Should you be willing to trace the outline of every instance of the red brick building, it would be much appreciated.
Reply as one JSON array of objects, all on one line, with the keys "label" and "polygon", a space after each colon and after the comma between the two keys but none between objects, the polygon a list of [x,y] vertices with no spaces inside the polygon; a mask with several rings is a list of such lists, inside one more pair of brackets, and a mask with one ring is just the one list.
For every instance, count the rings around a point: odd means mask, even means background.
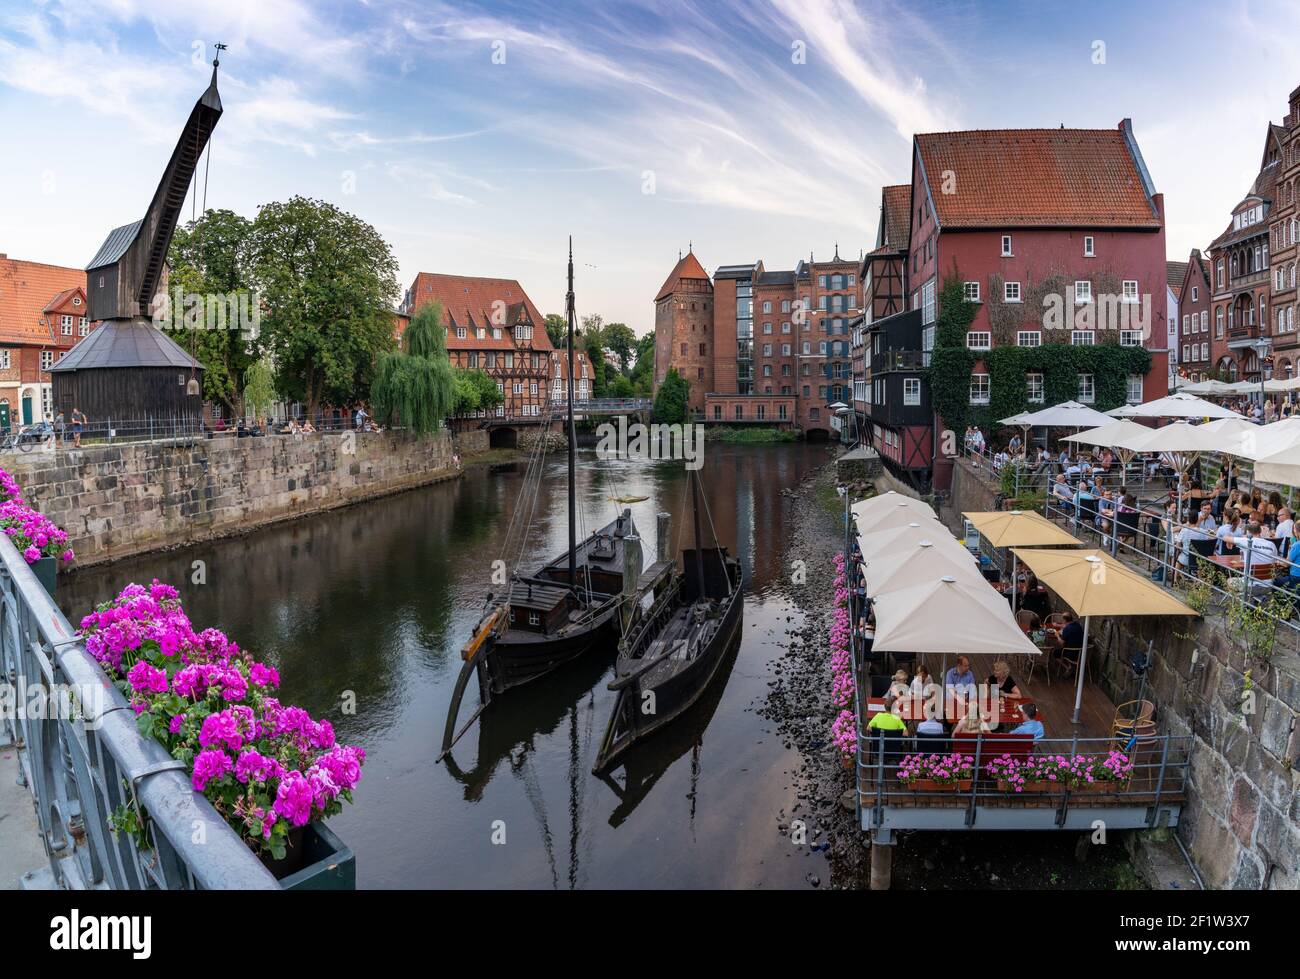
[{"label": "red brick building", "polygon": [[[976,131],[917,135],[914,142],[906,273],[909,311],[920,311],[912,349],[895,353],[914,354],[917,395],[925,401],[924,365],[934,344],[938,294],[943,278],[956,274],[978,310],[966,336],[967,347],[976,353],[1000,345],[1038,346],[1050,343],[1143,345],[1153,352],[1149,373],[1128,378],[1131,401],[1151,400],[1167,393],[1166,267],[1163,198],[1154,187],[1127,119],[1112,130],[1049,129]],[[977,360],[969,382],[970,405],[981,406],[991,403],[990,372],[983,359]],[[935,451],[932,473],[912,472],[913,479],[947,488],[950,464]],[[1079,374],[1077,399],[1086,403],[1094,399],[1096,378]],[[1031,402],[1043,398],[1043,376],[1026,377]],[[871,416],[893,417],[891,405],[871,404]],[[1054,305],[1066,315],[1051,317]]]},{"label": "red brick building", "polygon": [[[567,388],[568,368],[567,346],[554,349],[550,370],[550,400],[553,405],[563,406],[567,405],[568,392]],[[581,402],[594,397],[595,374],[590,358],[586,351],[579,348],[574,351],[575,366],[574,395],[575,402]]]},{"label": "red brick building", "polygon": [[[1214,369],[1228,380],[1257,380],[1269,376],[1273,332],[1270,322],[1273,285],[1270,273],[1270,228],[1281,223],[1274,216],[1275,195],[1282,169],[1284,126],[1268,125],[1259,172],[1244,198],[1234,207],[1229,225],[1208,247],[1213,276],[1212,315]],[[1286,254],[1295,254],[1288,244]]]},{"label": "red brick building", "polygon": [[[495,379],[505,402],[494,411],[494,418],[527,423],[540,422],[551,399],[547,387],[553,371],[552,358],[554,351],[539,312],[516,280],[439,274],[419,273],[406,293],[399,314],[409,317],[430,302],[441,303],[447,335],[447,347],[453,367],[483,370]],[[487,412],[479,412],[478,417],[487,417]]]},{"label": "red brick building", "polygon": [[1296,326],[1300,313],[1296,308],[1300,295],[1297,291],[1297,265],[1300,261],[1300,204],[1296,201],[1300,190],[1300,87],[1290,94],[1287,114],[1281,126],[1270,126],[1270,136],[1276,136],[1280,143],[1275,197],[1268,213],[1271,249],[1271,262],[1273,355],[1272,376],[1283,379],[1293,378],[1300,369],[1300,346]]},{"label": "red brick building", "polygon": [[655,348],[654,389],[656,393],[670,367],[675,367],[680,375],[689,382],[689,408],[697,412],[704,411],[704,395],[714,387],[713,339],[714,289],[708,275],[691,250],[677,262],[655,298]]},{"label": "red brick building", "polygon": [[96,326],[88,320],[85,270],[12,259],[0,253],[0,406],[7,407],[11,425],[37,422],[53,412],[49,368]]},{"label": "red brick building", "polygon": [[1177,330],[1176,347],[1171,352],[1171,358],[1176,351],[1179,375],[1193,381],[1203,380],[1212,372],[1214,354],[1211,321],[1211,299],[1212,289],[1210,267],[1198,249],[1192,249],[1187,262],[1167,262],[1168,282],[1177,302]]},{"label": "red brick building", "polygon": [[656,298],[656,390],[671,366],[691,383],[690,407],[708,422],[788,424],[829,435],[831,425],[828,404],[850,397],[850,320],[858,314],[858,261],[834,257],[830,262],[802,261],[791,271],[768,271],[762,261],[718,267],[711,280],[692,252],[680,259]]}]

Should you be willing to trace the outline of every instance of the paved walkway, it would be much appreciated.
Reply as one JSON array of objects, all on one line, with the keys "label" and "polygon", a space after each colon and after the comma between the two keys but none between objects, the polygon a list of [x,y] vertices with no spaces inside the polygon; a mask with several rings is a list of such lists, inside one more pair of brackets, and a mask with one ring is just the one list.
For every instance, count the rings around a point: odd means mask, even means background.
[{"label": "paved walkway", "polygon": [[17,750],[13,746],[0,748],[0,890],[11,890],[19,888],[21,878],[25,873],[47,866],[46,856],[38,833],[32,799],[27,788],[17,784],[18,764]]}]

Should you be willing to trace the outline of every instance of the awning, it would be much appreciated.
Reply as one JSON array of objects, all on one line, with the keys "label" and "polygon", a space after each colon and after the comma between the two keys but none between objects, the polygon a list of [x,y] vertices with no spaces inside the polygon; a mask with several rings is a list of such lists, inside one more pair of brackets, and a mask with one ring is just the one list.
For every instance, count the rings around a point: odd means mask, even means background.
[{"label": "awning", "polygon": [[1083,543],[1037,512],[1012,510],[1014,511],[966,512],[962,514],[993,547],[1040,546],[1082,546]]},{"label": "awning", "polygon": [[1081,550],[1016,548],[1012,551],[1022,563],[1033,571],[1039,581],[1048,587],[1079,616],[1197,615],[1196,612],[1145,576],[1098,549]]}]

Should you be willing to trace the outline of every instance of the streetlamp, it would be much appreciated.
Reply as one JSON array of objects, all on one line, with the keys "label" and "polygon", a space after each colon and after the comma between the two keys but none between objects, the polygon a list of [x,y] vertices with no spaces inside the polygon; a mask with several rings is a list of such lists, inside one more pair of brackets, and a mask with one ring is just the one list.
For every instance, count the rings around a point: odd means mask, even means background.
[{"label": "streetlamp", "polygon": [[1260,407],[1262,416],[1266,395],[1264,386],[1265,380],[1265,359],[1271,347],[1271,342],[1268,338],[1261,336],[1253,343],[1253,348],[1256,353],[1259,365],[1261,398]]}]

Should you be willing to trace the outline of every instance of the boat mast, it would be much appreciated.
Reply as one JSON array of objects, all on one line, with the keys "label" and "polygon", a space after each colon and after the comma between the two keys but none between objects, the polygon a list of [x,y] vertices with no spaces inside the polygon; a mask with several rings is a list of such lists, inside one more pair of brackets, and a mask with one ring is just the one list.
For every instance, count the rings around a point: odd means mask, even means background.
[{"label": "boat mast", "polygon": [[707,598],[707,590],[705,586],[704,567],[702,556],[702,544],[699,514],[698,485],[698,475],[694,470],[687,472],[691,487],[695,544],[695,561],[699,587],[699,599]]},{"label": "boat mast", "polygon": [[568,571],[570,589],[577,593],[576,559],[576,527],[575,518],[576,500],[575,477],[575,454],[576,434],[573,411],[575,363],[574,349],[575,337],[575,307],[572,239],[570,235],[569,241],[568,276],[568,289],[566,298],[568,362],[567,381],[568,408],[567,419],[568,457]]}]

